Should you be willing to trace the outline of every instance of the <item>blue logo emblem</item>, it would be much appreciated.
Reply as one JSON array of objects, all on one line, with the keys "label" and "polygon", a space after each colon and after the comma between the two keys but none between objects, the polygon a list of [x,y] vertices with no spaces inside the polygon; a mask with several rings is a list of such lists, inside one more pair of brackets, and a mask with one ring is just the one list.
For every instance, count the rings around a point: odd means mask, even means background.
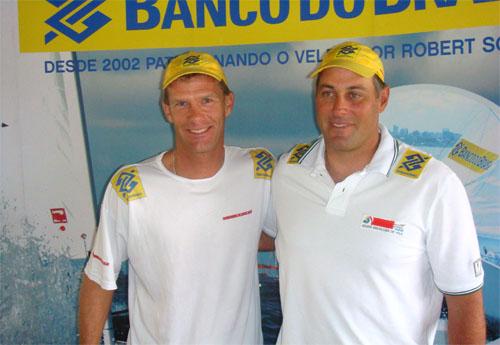
[{"label": "blue logo emblem", "polygon": [[[46,0],[52,5],[60,10],[44,22],[57,31],[50,31],[45,34],[45,44],[47,44],[57,37],[59,33],[64,35],[78,43],[82,42],[109,22],[110,18],[98,11],[93,11],[106,0]],[[78,31],[76,30],[84,24],[85,29]]]},{"label": "blue logo emblem", "polygon": [[116,187],[118,187],[119,192],[123,193],[124,196],[131,193],[138,184],[138,182],[134,180],[136,176],[135,174],[128,172],[122,172],[119,176],[115,184]]},{"label": "blue logo emblem", "polygon": [[272,156],[267,152],[266,151],[262,151],[254,156],[257,158],[257,170],[261,169],[265,171],[272,170],[274,166],[274,160]]},{"label": "blue logo emblem", "polygon": [[419,154],[417,153],[418,154],[414,154],[406,156],[406,161],[402,163],[402,164],[407,171],[410,171],[422,168],[422,163],[426,163],[426,159]]}]

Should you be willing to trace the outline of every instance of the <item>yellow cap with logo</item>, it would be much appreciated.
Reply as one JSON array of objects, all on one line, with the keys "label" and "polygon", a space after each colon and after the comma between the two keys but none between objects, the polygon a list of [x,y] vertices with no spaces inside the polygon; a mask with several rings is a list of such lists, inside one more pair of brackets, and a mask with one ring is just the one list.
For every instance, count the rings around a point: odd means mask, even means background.
[{"label": "yellow cap with logo", "polygon": [[374,75],[377,75],[384,83],[384,68],[382,62],[377,53],[367,46],[356,42],[348,41],[335,46],[326,52],[323,57],[321,62],[314,71],[310,74],[310,78],[314,78],[322,71],[328,68],[337,67],[348,69],[364,77],[370,78]]},{"label": "yellow cap with logo", "polygon": [[164,72],[162,85],[162,89],[164,89],[174,81],[180,77],[190,74],[204,74],[212,77],[219,81],[223,81],[227,86],[228,84],[223,69],[217,60],[211,55],[207,53],[190,51],[179,55],[172,59],[167,66]]}]

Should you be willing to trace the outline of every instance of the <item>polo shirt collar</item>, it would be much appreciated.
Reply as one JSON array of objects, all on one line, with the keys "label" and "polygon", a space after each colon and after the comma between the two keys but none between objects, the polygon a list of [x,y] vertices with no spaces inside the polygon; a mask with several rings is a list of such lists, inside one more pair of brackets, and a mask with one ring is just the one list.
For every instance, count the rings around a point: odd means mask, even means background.
[{"label": "polo shirt collar", "polygon": [[[388,176],[397,158],[399,151],[398,142],[394,139],[385,126],[379,123],[379,130],[381,135],[381,139],[378,147],[371,161],[364,169],[367,172],[377,172],[382,174]],[[307,155],[302,160],[300,164],[304,168],[310,170],[312,175],[322,174],[327,172],[325,164],[325,144],[323,136],[320,136],[311,146]]]}]

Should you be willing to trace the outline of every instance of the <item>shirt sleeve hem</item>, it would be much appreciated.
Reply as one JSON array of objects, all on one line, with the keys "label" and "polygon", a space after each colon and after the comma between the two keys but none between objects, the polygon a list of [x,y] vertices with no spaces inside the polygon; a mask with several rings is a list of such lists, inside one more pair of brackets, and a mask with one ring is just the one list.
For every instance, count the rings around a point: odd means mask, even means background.
[{"label": "shirt sleeve hem", "polygon": [[446,295],[457,296],[470,294],[475,292],[479,290],[483,287],[483,283],[480,284],[480,285],[476,287],[465,291],[453,292],[445,291],[438,288],[440,292],[441,292]]},{"label": "shirt sleeve hem", "polygon": [[101,279],[102,278],[90,272],[87,271],[89,270],[84,270],[85,273],[88,278],[99,285],[102,289],[107,290],[116,290],[117,288],[117,286],[115,282],[106,282]]}]

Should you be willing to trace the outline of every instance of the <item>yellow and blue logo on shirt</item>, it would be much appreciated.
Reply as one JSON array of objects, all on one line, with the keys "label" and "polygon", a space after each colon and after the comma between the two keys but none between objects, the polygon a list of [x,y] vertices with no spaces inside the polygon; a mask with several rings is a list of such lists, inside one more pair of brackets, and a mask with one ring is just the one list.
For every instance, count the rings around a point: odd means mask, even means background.
[{"label": "yellow and blue logo on shirt", "polygon": [[300,160],[303,156],[308,150],[311,146],[311,144],[307,144],[301,143],[303,144],[298,144],[293,148],[291,153],[287,162],[289,164],[298,164]]},{"label": "yellow and blue logo on shirt", "polygon": [[137,167],[133,166],[132,167],[128,167],[121,170],[112,177],[111,183],[113,188],[116,192],[119,197],[126,203],[130,201],[142,198],[146,196],[138,171]]},{"label": "yellow and blue logo on shirt", "polygon": [[432,157],[428,155],[421,152],[410,149],[407,149],[404,153],[396,168],[395,173],[404,176],[411,178],[416,179],[420,176],[424,168],[429,161]]},{"label": "yellow and blue logo on shirt", "polygon": [[249,151],[253,160],[254,166],[254,177],[257,178],[267,179],[271,179],[273,172],[275,164],[274,158],[270,152],[264,149],[257,149]]}]

